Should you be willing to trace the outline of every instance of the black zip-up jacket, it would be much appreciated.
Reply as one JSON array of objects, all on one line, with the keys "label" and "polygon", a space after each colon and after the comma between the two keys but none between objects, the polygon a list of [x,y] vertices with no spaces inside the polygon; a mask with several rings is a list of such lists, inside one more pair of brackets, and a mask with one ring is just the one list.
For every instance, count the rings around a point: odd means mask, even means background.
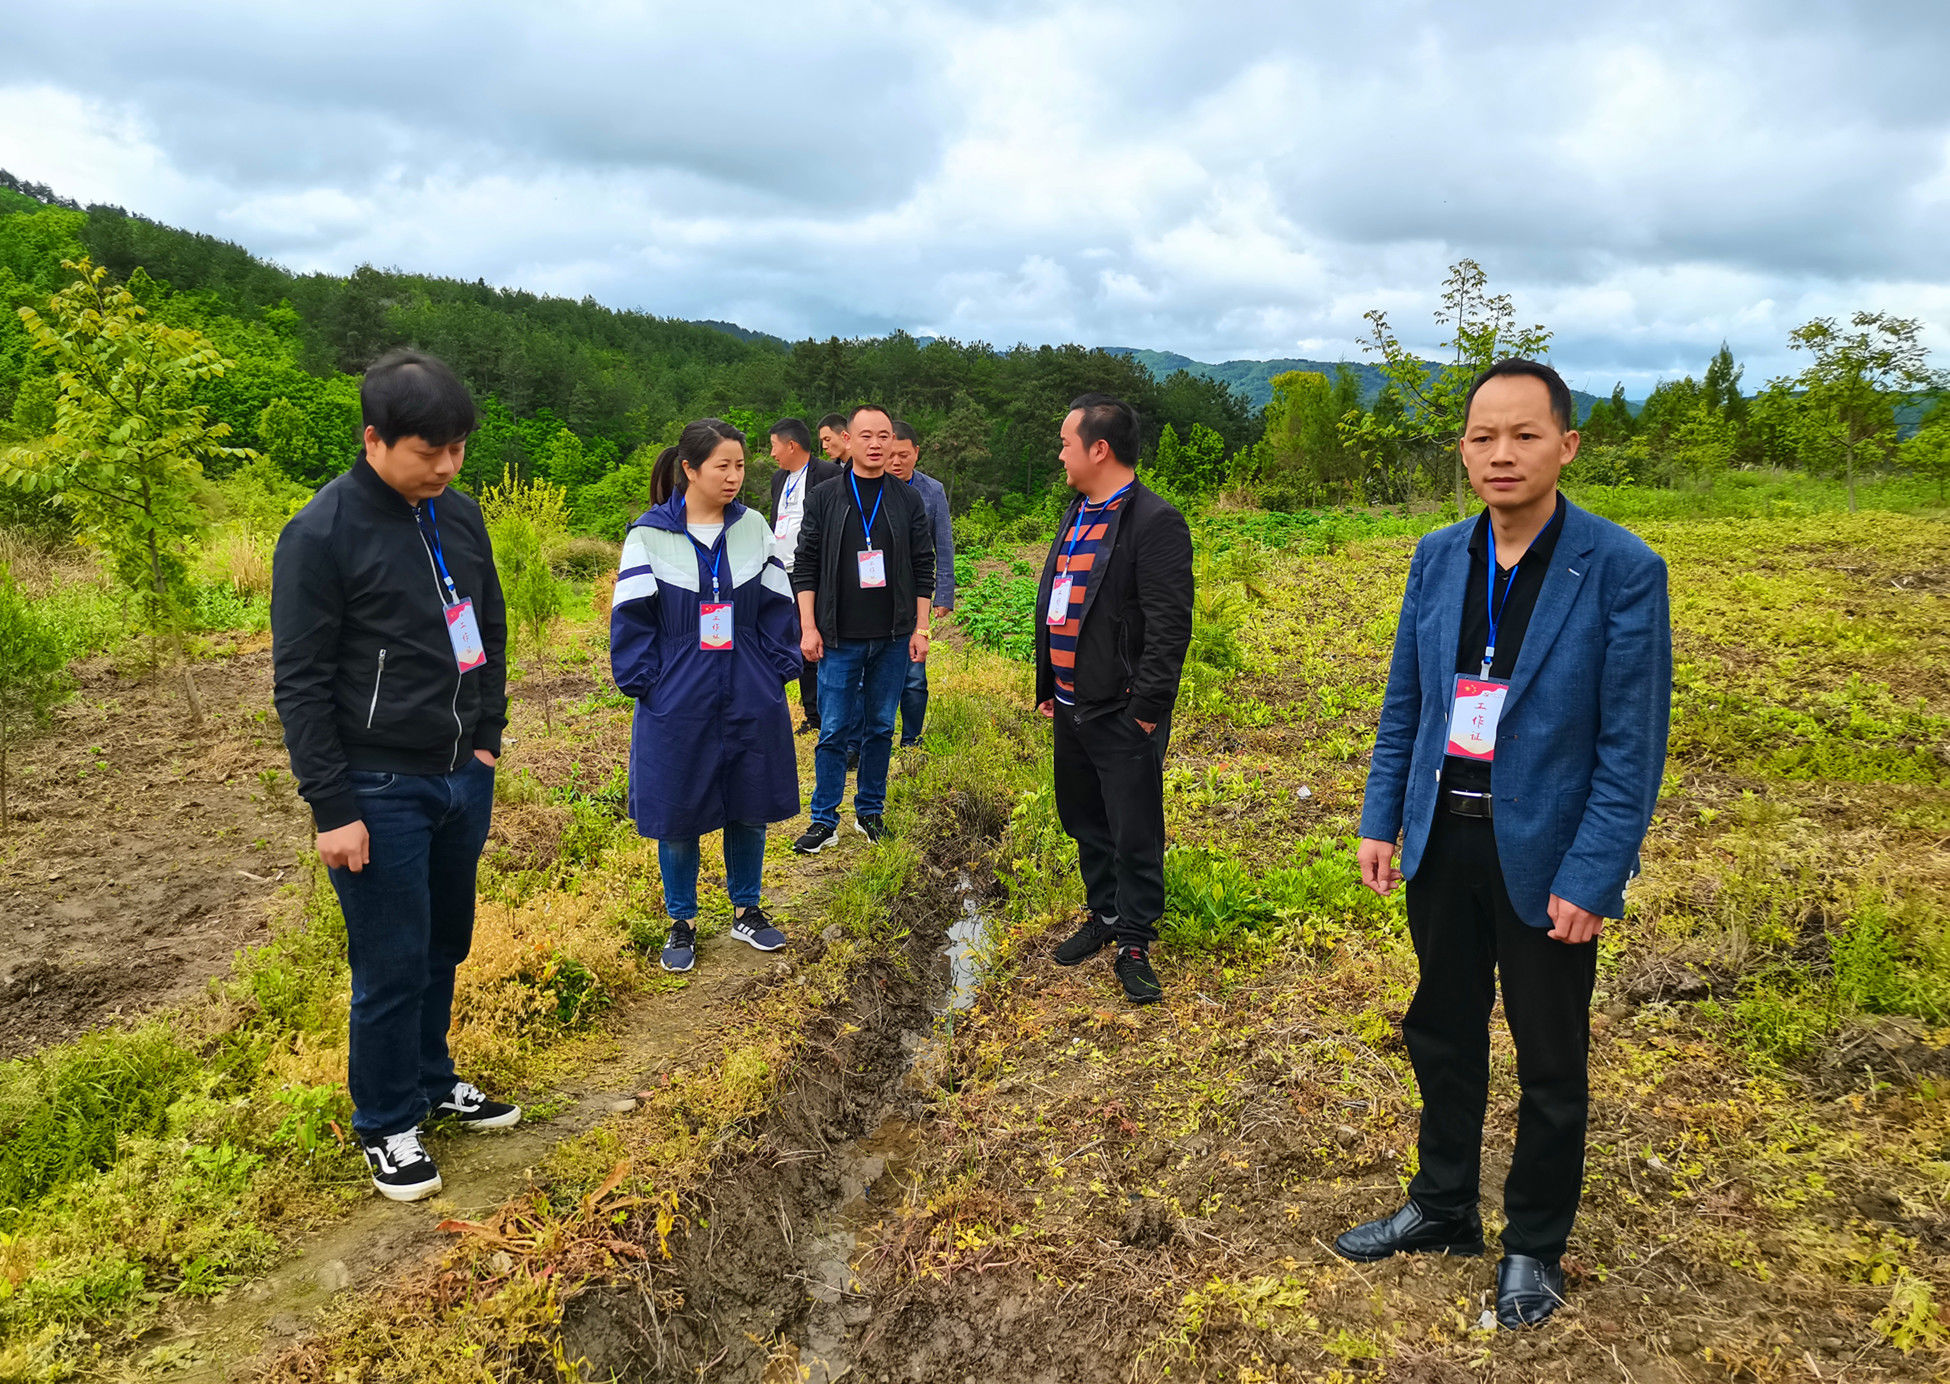
[{"label": "black zip-up jacket", "polygon": [[275,702],[300,793],[311,806],[319,832],[332,830],[360,819],[360,809],[345,774],[350,770],[426,775],[451,773],[477,748],[498,755],[506,719],[504,602],[481,513],[474,499],[451,488],[433,502],[441,551],[460,598],[472,600],[488,662],[471,672],[460,673],[448,632],[442,584],[413,507],[360,458],[351,469],[323,487],[284,528],[275,551],[271,611]]},{"label": "black zip-up jacket", "polygon": [[[793,592],[814,591],[815,624],[824,642],[839,642],[840,619],[838,609],[842,562],[849,559],[850,550],[844,539],[848,514],[855,509],[853,491],[843,475],[817,484],[807,495],[801,531],[791,570]],[[935,595],[935,557],[932,526],[922,498],[912,487],[889,478],[882,483],[883,512],[873,534],[885,553],[886,576],[893,607],[893,637],[909,637],[915,628],[917,599]]]},{"label": "black zip-up jacket", "polygon": [[[1076,715],[1082,721],[1120,710],[1145,723],[1166,720],[1176,700],[1192,629],[1194,584],[1192,544],[1186,520],[1174,506],[1136,481],[1124,502],[1112,512],[1087,581],[1080,619],[1074,675]],[[1054,698],[1055,684],[1046,620],[1057,558],[1083,501],[1079,495],[1067,512],[1044,566],[1036,607],[1038,704]]]}]

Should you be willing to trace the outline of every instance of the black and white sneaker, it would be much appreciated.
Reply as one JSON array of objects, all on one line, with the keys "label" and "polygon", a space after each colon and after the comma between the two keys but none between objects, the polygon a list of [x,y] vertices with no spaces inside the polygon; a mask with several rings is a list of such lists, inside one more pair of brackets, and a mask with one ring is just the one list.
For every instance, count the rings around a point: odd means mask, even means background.
[{"label": "black and white sneaker", "polygon": [[799,854],[814,854],[831,844],[837,837],[837,830],[836,826],[814,822],[808,830],[794,841],[792,849]]},{"label": "black and white sneaker", "polygon": [[419,1128],[415,1127],[362,1145],[374,1187],[386,1198],[397,1201],[414,1201],[439,1193],[444,1186],[438,1168],[423,1146]]},{"label": "black and white sneaker", "polygon": [[754,906],[747,909],[733,920],[731,931],[732,936],[763,952],[777,951],[787,945],[788,940],[785,934],[773,924],[762,908]]},{"label": "black and white sneaker", "polygon": [[867,837],[869,841],[878,844],[886,834],[881,814],[863,816],[856,815],[855,822],[856,830]]},{"label": "black and white sneaker", "polygon": [[695,965],[696,940],[694,924],[685,920],[672,920],[668,938],[661,953],[660,964],[664,970],[675,973],[689,972]]},{"label": "black and white sneaker", "polygon": [[433,1107],[431,1119],[455,1119],[462,1129],[472,1131],[507,1128],[516,1125],[522,1116],[519,1106],[492,1100],[470,1083],[458,1081],[445,1099]]}]

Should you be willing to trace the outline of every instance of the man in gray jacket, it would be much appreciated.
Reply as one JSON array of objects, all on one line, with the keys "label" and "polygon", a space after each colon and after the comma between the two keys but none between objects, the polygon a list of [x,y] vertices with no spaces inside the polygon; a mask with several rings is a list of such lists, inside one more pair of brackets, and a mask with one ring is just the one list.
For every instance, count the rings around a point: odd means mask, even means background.
[{"label": "man in gray jacket", "polygon": [[[939,481],[917,470],[919,439],[911,425],[899,419],[893,423],[894,439],[887,465],[888,473],[910,484],[923,501],[934,535],[936,559],[936,582],[932,611],[936,618],[953,609],[955,600],[954,541],[946,491]],[[921,738],[928,698],[926,661],[910,663],[900,706],[900,744],[915,745]]]}]

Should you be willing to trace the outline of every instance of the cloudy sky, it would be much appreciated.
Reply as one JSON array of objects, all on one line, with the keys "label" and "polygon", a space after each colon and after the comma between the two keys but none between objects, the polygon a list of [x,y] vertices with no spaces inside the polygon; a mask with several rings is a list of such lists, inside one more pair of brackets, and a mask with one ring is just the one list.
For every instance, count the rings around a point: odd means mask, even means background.
[{"label": "cloudy sky", "polygon": [[973,0],[462,3],[201,4],[66,0],[0,8],[0,166],[82,201],[104,201],[236,241],[293,269],[344,272],[363,262],[489,281],[674,316],[725,318],[787,337],[907,330],[969,339],[1149,346],[1201,358],[1358,357],[1367,308],[1386,307],[1407,341],[1434,352],[1436,287],[1451,260],[1476,257],[1525,319],[1554,328],[1553,358],[1575,384],[1598,392],[1698,370],[1723,338],[1747,364],[1749,386],[1793,367],[1785,333],[1809,317],[1871,307],[1925,318],[1939,363],[1950,364],[1950,42],[1943,0],[1646,0],[1633,4],[1119,0],[1101,5]]}]

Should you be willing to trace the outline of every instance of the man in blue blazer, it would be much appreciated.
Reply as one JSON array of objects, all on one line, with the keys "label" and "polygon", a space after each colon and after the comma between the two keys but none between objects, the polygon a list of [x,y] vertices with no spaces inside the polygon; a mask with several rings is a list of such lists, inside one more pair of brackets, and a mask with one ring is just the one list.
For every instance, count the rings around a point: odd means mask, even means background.
[{"label": "man in blue blazer", "polygon": [[1589,1010],[1604,919],[1619,917],[1662,781],[1669,723],[1671,656],[1666,564],[1634,535],[1569,503],[1556,491],[1559,473],[1578,451],[1571,394],[1553,368],[1526,360],[1504,360],[1479,376],[1467,399],[1461,453],[1485,514],[1425,536],[1412,556],[1360,826],[1362,882],[1384,896],[1402,879],[1421,978],[1402,1028],[1423,1097],[1419,1169],[1402,1210],[1342,1234],[1338,1252],[1363,1263],[1401,1252],[1481,1253],[1480,1151],[1488,1088],[1489,1024],[1499,976],[1522,1088],[1515,1151],[1505,1188],[1497,1319],[1508,1328],[1544,1322],[1563,1301],[1562,1257],[1579,1201],[1585,1151]]}]

